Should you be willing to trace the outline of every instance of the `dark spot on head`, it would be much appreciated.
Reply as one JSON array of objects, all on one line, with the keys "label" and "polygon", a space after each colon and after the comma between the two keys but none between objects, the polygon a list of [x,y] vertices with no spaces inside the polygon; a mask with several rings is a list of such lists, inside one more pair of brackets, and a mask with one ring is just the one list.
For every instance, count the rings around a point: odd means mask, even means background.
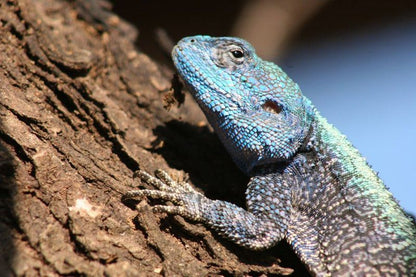
[{"label": "dark spot on head", "polygon": [[271,113],[278,114],[282,111],[282,107],[277,103],[271,100],[267,100],[262,106],[262,108],[266,111]]}]

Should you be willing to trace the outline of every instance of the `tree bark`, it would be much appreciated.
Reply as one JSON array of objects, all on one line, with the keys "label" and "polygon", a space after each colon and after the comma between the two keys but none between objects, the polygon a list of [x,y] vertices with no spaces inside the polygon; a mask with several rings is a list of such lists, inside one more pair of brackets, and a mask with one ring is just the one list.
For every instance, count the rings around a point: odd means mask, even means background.
[{"label": "tree bark", "polygon": [[188,179],[210,197],[224,199],[242,205],[246,180],[231,162],[194,102],[188,97],[183,108],[166,111],[163,107],[163,100],[169,92],[172,71],[165,66],[159,65],[134,47],[138,31],[113,13],[108,2],[96,0],[63,1],[53,0],[0,0],[0,276],[58,276],[62,275],[109,276],[153,276],[260,275],[289,274],[294,267],[295,273],[304,274],[304,269],[284,243],[270,250],[261,252],[245,250],[221,239],[201,225],[163,214],[153,214],[144,201],[123,203],[120,196],[141,184],[133,179],[133,172],[140,168],[151,172],[158,168],[165,169],[177,179]]}]

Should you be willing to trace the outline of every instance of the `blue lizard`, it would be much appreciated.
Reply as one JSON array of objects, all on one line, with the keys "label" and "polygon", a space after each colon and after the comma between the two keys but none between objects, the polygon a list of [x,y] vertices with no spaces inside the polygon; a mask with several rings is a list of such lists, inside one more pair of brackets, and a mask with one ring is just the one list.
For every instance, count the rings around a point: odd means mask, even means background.
[{"label": "blue lizard", "polygon": [[369,167],[366,161],[347,139],[318,112],[309,99],[302,94],[300,88],[276,64],[259,59],[251,45],[242,39],[227,37],[194,36],[183,39],[173,48],[172,57],[178,72],[231,156],[240,169],[251,177],[246,190],[247,211],[228,202],[208,199],[188,184],[174,182],[165,172],[158,172],[158,179],[143,171],[139,172],[142,180],[155,185],[157,190],[138,190],[127,193],[127,197],[149,197],[174,202],[174,206],[164,205],[154,206],[155,211],[181,215],[189,219],[201,222],[239,245],[255,250],[270,248],[282,239],[286,240],[312,273],[317,276],[416,276],[416,232],[414,224],[401,208],[375,172]]}]

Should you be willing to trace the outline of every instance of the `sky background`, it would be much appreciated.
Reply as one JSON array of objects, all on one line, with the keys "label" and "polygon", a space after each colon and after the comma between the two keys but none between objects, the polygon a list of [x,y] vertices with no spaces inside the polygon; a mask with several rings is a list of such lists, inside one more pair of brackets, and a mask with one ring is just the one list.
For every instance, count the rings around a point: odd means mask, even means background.
[{"label": "sky background", "polygon": [[398,22],[348,35],[345,35],[338,39],[317,41],[294,49],[279,63],[283,68],[300,86],[304,94],[309,97],[324,117],[345,134],[367,159],[369,163],[384,181],[386,185],[406,211],[416,215],[416,97],[416,20],[408,21]]}]

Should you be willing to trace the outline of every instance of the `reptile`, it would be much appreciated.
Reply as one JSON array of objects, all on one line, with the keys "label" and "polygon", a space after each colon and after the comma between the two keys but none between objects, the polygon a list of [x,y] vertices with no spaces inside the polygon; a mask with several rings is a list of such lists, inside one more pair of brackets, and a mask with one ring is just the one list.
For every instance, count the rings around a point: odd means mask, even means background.
[{"label": "reptile", "polygon": [[222,236],[241,246],[254,250],[261,250],[270,248],[285,239],[314,276],[416,276],[416,227],[411,218],[406,214],[378,176],[367,163],[365,159],[346,137],[325,119],[302,93],[298,85],[275,64],[261,59],[250,44],[242,39],[231,37],[214,37],[198,35],[181,39],[172,51],[173,62],[180,76],[237,166],[250,177],[246,192],[246,210],[226,201],[211,200],[185,182],[175,182],[166,172],[158,171],[155,178],[145,171],[139,171],[140,178],[156,188],[130,191],[125,196],[129,198],[148,197],[174,203],[152,206],[155,211],[179,215],[204,224]]}]

